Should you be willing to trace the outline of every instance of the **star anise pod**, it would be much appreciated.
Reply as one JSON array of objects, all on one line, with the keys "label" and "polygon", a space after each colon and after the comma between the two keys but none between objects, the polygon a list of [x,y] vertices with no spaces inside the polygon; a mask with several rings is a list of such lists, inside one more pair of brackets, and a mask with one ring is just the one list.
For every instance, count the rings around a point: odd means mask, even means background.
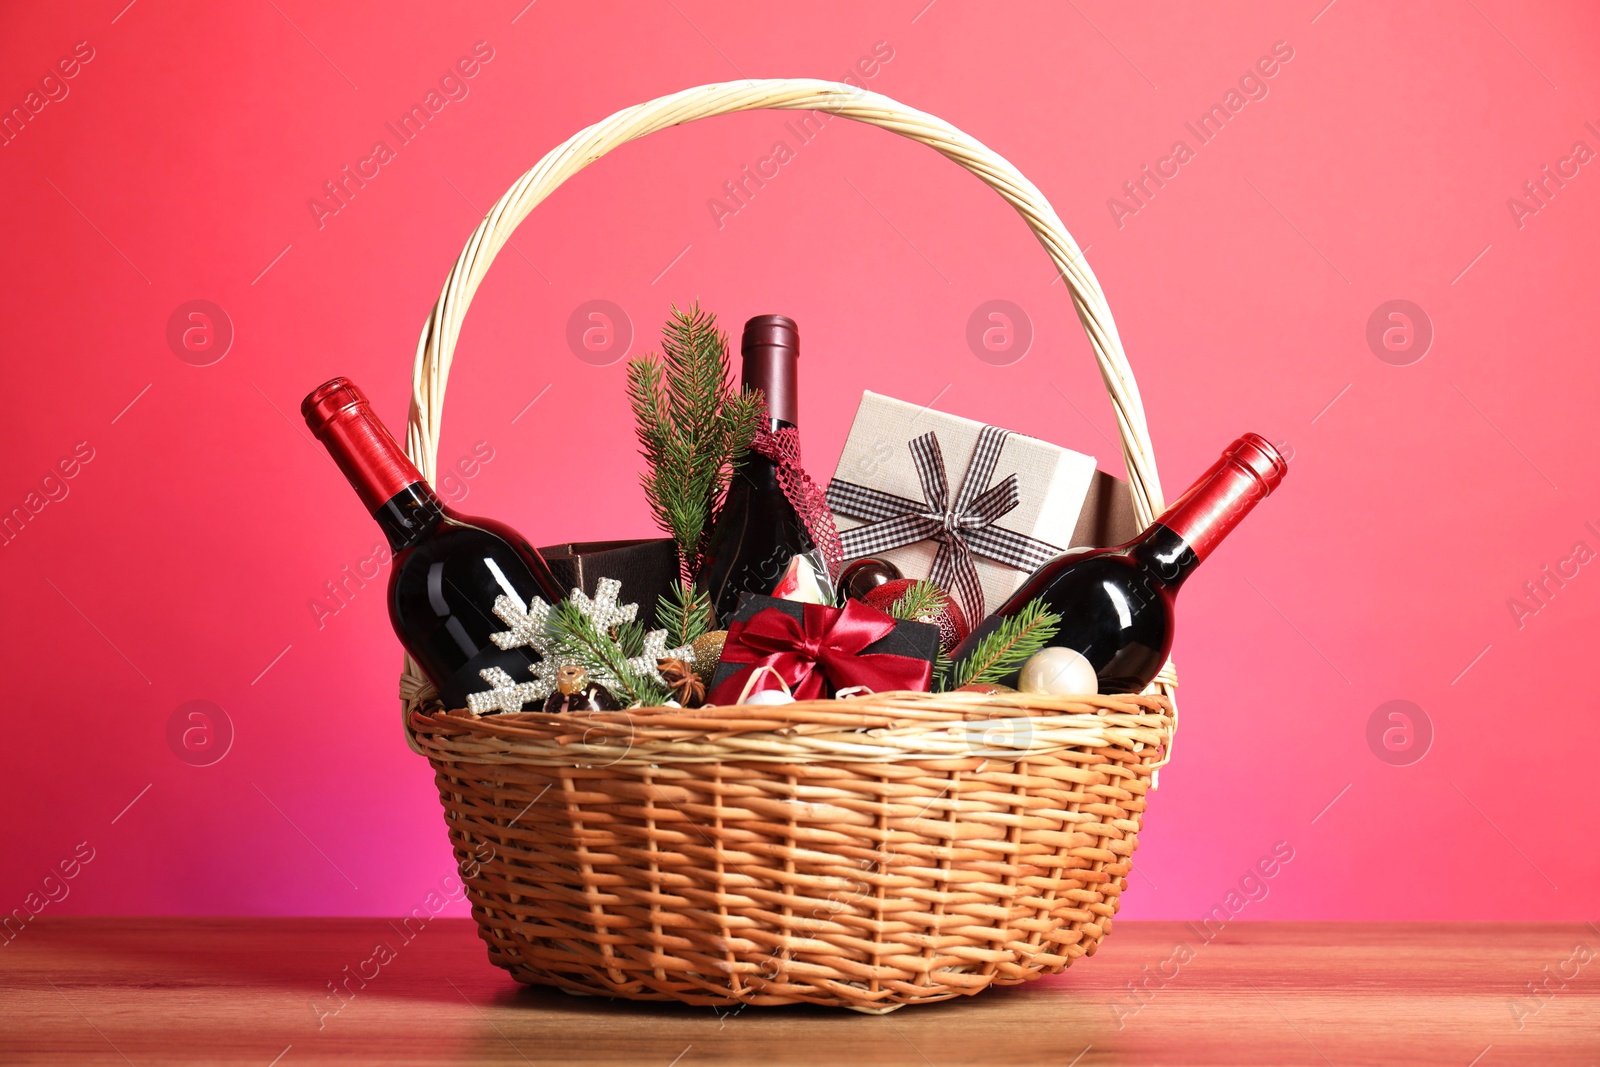
[{"label": "star anise pod", "polygon": [[672,692],[676,700],[685,708],[698,707],[703,703],[706,692],[705,685],[688,662],[680,658],[673,657],[657,660],[657,671]]}]

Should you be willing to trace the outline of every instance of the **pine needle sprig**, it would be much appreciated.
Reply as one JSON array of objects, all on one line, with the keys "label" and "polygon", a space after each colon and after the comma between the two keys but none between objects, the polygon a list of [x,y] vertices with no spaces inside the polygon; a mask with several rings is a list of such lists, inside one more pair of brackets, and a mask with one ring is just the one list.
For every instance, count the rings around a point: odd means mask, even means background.
[{"label": "pine needle sprig", "polygon": [[557,639],[554,653],[564,662],[574,663],[584,668],[592,680],[610,689],[628,705],[662,706],[670,696],[665,687],[653,678],[629,665],[622,643],[610,634],[603,633],[580,607],[569,600],[553,607],[548,623],[550,631]]},{"label": "pine needle sprig", "polygon": [[919,581],[909,587],[890,607],[888,613],[894,618],[901,620],[924,620],[930,617],[935,617],[943,610],[947,595],[936,585],[928,581]]},{"label": "pine needle sprig", "polygon": [[657,613],[658,624],[668,631],[668,646],[675,647],[691,645],[695,640],[713,628],[715,622],[709,593],[699,590],[689,581],[681,580],[673,586],[671,592],[658,598]]},{"label": "pine needle sprig", "polygon": [[737,392],[732,384],[727,335],[716,328],[715,316],[695,304],[684,312],[675,307],[663,329],[662,355],[649,354],[628,363],[627,392],[635,416],[637,436],[649,468],[640,476],[654,521],[677,542],[682,576],[691,577],[699,568],[707,539],[732,473],[749,448],[765,405],[759,392]]},{"label": "pine needle sprig", "polygon": [[642,621],[634,619],[613,627],[610,635],[624,656],[632,658],[643,654],[646,629]]},{"label": "pine needle sprig", "polygon": [[1042,649],[1059,631],[1061,617],[1047,610],[1043,600],[1033,599],[1018,614],[1000,619],[996,628],[978,642],[970,654],[954,667],[940,674],[940,692],[972,684],[995,683],[1021,668],[1027,659]]}]

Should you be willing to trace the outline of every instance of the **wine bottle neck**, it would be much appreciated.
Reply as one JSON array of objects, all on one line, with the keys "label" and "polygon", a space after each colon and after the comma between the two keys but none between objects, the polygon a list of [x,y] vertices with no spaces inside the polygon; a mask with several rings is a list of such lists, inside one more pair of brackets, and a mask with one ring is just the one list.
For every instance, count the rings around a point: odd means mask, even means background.
[{"label": "wine bottle neck", "polygon": [[[742,498],[756,492],[781,492],[781,485],[778,476],[778,464],[770,457],[752,448],[744,454],[730,483],[729,498]],[[776,433],[782,429],[794,429],[792,423],[770,418],[766,424],[769,433]]]},{"label": "wine bottle neck", "polygon": [[773,431],[780,425],[796,426],[798,419],[798,389],[797,385],[798,333],[793,321],[781,316],[769,315],[751,319],[746,325],[741,343],[742,362],[741,385],[748,390],[759,390],[764,394]]},{"label": "wine bottle neck", "polygon": [[1159,517],[1153,530],[1165,528],[1193,552],[1195,565],[1203,561],[1255,506],[1278,485],[1287,469],[1285,461],[1269,442],[1255,434],[1249,434],[1239,440],[1187,491]]},{"label": "wine bottle neck", "polygon": [[1188,543],[1170,528],[1157,521],[1132,545],[1132,553],[1143,565],[1146,572],[1168,590],[1175,592],[1198,566],[1200,559]]},{"label": "wine bottle neck", "polygon": [[398,552],[413,545],[429,534],[446,515],[446,508],[425,482],[419,480],[403,489],[373,511],[373,516],[385,533],[392,552]]},{"label": "wine bottle neck", "polygon": [[350,381],[340,378],[324,384],[305,398],[301,410],[308,424],[386,534],[393,550],[412,544],[444,515],[444,507],[384,424],[377,418],[364,394]]}]

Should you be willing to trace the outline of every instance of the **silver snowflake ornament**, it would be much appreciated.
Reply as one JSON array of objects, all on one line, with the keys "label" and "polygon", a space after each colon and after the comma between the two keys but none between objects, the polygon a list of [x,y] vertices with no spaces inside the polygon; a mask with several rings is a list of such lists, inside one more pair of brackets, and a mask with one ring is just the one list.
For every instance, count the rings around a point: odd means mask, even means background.
[{"label": "silver snowflake ornament", "polygon": [[688,645],[670,649],[665,647],[668,633],[665,629],[648,631],[643,640],[643,651],[639,656],[631,658],[627,661],[628,666],[664,684],[664,680],[658,670],[658,661],[667,658],[679,658],[690,664],[694,663],[694,653]]},{"label": "silver snowflake ornament", "polygon": [[618,604],[621,582],[611,578],[603,578],[598,581],[596,593],[592,599],[577,587],[572,590],[569,600],[580,612],[591,620],[598,631],[608,633],[618,626],[634,620],[638,609],[637,604]]},{"label": "silver snowflake ornament", "polygon": [[[497,597],[492,610],[508,629],[489,635],[496,646],[505,650],[525,647],[539,654],[540,661],[529,665],[532,681],[519,681],[500,668],[488,668],[478,672],[491,688],[468,696],[468,708],[476,714],[520,711],[526,702],[541,702],[555,690],[557,674],[563,661],[574,657],[563,655],[563,633],[551,620],[555,609],[537,596],[525,608],[518,597],[508,594]],[[637,618],[638,604],[620,604],[621,583],[617,579],[601,578],[592,598],[576,587],[568,600],[613,649],[611,664],[621,659],[615,631]],[[679,658],[692,663],[695,657],[688,646],[667,649],[668,630],[662,629],[646,632],[639,655],[623,659],[627,669],[664,684],[657,662],[666,658]],[[610,671],[591,668],[591,678],[603,685],[616,688],[621,682]]]},{"label": "silver snowflake ornament", "polygon": [[524,609],[518,598],[502,594],[496,600],[493,607],[495,615],[508,625],[509,630],[490,634],[491,639],[501,650],[527,646],[545,656],[551,645],[551,640],[547,632],[547,624],[552,607],[541,598],[535,595],[530,606]]},{"label": "silver snowflake ornament", "polygon": [[540,681],[530,682],[517,682],[501,668],[495,667],[481,670],[479,675],[493,687],[486,691],[469,694],[467,698],[469,711],[480,715],[492,712],[520,712],[525,703],[532,701],[541,701],[549,695],[550,689],[542,686]]},{"label": "silver snowflake ornament", "polygon": [[548,621],[552,607],[536,595],[529,606],[524,607],[518,597],[502,595],[495,600],[493,611],[510,629],[489,635],[495,645],[505,650],[521,647],[529,648],[540,656],[540,660],[529,665],[533,680],[519,682],[497,666],[479,672],[492,689],[468,696],[468,709],[480,715],[490,711],[519,712],[525,702],[540,703],[553,692],[560,664],[555,654],[556,638],[549,632]]}]

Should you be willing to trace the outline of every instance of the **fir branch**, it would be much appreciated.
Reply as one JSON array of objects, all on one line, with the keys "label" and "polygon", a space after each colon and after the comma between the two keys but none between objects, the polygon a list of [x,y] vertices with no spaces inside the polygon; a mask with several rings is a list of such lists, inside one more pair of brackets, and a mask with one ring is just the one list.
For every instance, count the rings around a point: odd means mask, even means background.
[{"label": "fir branch", "polygon": [[943,676],[946,689],[956,689],[969,684],[995,683],[1021,668],[1028,658],[1042,649],[1059,631],[1061,617],[1046,610],[1043,600],[1034,598],[1016,615],[999,619],[995,629],[979,641],[972,651]]},{"label": "fir branch", "polygon": [[659,527],[669,532],[673,531],[672,520],[658,488],[658,472],[662,465],[669,432],[663,421],[658,399],[662,390],[661,365],[650,359],[631,360],[627,367],[627,393],[636,418],[636,433],[648,466],[640,475],[653,518]]},{"label": "fir branch", "polygon": [[928,581],[918,581],[907,589],[890,607],[888,612],[892,617],[902,620],[925,621],[938,615],[944,608],[947,596],[938,586]]},{"label": "fir branch", "polygon": [[697,572],[708,536],[732,472],[748,450],[764,406],[759,393],[734,392],[727,336],[716,328],[715,316],[695,304],[684,312],[675,307],[663,328],[662,355],[649,354],[629,362],[627,390],[635,416],[637,437],[649,468],[640,476],[655,522],[676,541],[683,578]]},{"label": "fir branch", "polygon": [[640,655],[644,652],[645,626],[641,621],[634,619],[616,626],[610,635],[625,657],[632,658]]},{"label": "fir branch", "polygon": [[583,667],[592,680],[627,698],[625,703],[659,707],[670,697],[665,687],[655,680],[630,666],[621,644],[609,634],[602,633],[581,609],[569,600],[555,606],[549,617],[550,633],[557,638],[554,655]]},{"label": "fir branch", "polygon": [[673,585],[672,591],[658,598],[657,613],[658,623],[667,630],[669,647],[689,646],[699,637],[713,628],[714,620],[709,593],[698,590],[688,580],[681,580]]}]

